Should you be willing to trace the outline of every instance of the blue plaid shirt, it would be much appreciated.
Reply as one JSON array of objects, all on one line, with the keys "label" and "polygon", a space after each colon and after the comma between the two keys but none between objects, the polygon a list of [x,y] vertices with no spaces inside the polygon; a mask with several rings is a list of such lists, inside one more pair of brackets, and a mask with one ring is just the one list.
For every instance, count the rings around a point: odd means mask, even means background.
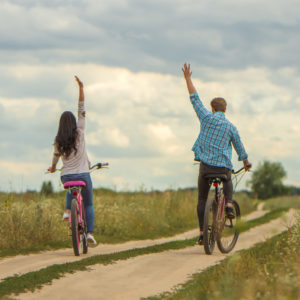
[{"label": "blue plaid shirt", "polygon": [[231,161],[232,155],[232,145],[233,145],[238,155],[238,159],[242,161],[248,158],[248,156],[242,143],[237,128],[225,118],[225,114],[221,112],[217,112],[213,113],[206,109],[200,99],[197,93],[195,93],[190,95],[190,99],[193,106],[201,123],[199,135],[192,149],[194,152],[196,161],[201,161],[207,165],[219,167],[224,167],[232,170],[232,165]]}]

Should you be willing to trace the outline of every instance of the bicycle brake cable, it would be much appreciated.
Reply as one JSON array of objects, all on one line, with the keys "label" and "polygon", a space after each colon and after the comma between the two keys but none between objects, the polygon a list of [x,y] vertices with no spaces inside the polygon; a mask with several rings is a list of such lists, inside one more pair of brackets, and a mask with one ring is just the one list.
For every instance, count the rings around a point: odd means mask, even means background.
[{"label": "bicycle brake cable", "polygon": [[240,182],[246,173],[247,172],[243,172],[243,173],[236,174],[234,177],[235,182],[234,191],[236,190],[237,186]]}]

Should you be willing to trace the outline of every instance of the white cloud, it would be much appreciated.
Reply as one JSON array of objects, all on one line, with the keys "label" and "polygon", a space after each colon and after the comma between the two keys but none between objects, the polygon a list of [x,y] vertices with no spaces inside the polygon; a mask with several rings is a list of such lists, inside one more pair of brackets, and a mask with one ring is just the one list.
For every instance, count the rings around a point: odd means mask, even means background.
[{"label": "white cloud", "polygon": [[158,123],[160,124],[148,124],[148,126],[147,126],[149,130],[154,136],[156,138],[161,142],[163,142],[167,140],[171,140],[175,138],[175,136],[169,126],[165,125]]},{"label": "white cloud", "polygon": [[[57,129],[59,117],[63,110],[76,111],[78,92],[73,77],[74,72],[79,74],[85,85],[87,120],[87,130],[86,134],[87,148],[92,162],[107,161],[111,163],[110,169],[95,176],[95,186],[103,185],[111,187],[115,184],[119,184],[128,189],[137,188],[144,183],[147,187],[162,188],[173,186],[191,186],[196,184],[197,168],[193,166],[193,156],[191,148],[199,132],[199,123],[190,103],[183,77],[143,72],[137,73],[121,68],[115,68],[99,65],[86,64],[45,66],[39,65],[29,65],[27,70],[26,65],[22,64],[21,69],[24,74],[34,71],[28,84],[29,88],[37,85],[46,77],[53,93],[49,98],[30,97],[26,94],[19,98],[1,97],[0,102],[0,114],[2,131],[0,144],[3,161],[16,163],[26,161],[26,166],[17,169],[10,163],[5,165],[7,177],[19,175],[24,177],[27,185],[39,188],[40,184],[38,174],[42,174],[51,162],[52,152],[52,143]],[[249,159],[255,163],[264,158],[286,162],[292,159],[297,160],[297,152],[300,146],[298,118],[300,110],[297,85],[300,79],[292,69],[277,70],[277,74],[265,68],[251,68],[239,71],[220,71],[213,69],[205,69],[206,73],[213,78],[209,81],[201,81],[201,73],[194,72],[194,82],[205,105],[209,106],[210,99],[218,95],[226,97],[229,105],[227,116],[237,126],[249,154]],[[287,171],[295,177],[300,175],[297,168],[289,164]],[[52,80],[57,75],[64,80],[64,84],[56,87]],[[283,78],[281,84],[274,84],[274,78]],[[34,174],[25,170],[32,163]],[[6,68],[17,70],[17,64]],[[12,76],[19,77],[17,73],[11,72]],[[56,92],[59,97],[52,97]]]},{"label": "white cloud", "polygon": [[109,130],[108,135],[109,143],[113,145],[118,147],[125,148],[129,146],[130,142],[128,137],[121,132],[118,128],[113,128],[115,129]]}]

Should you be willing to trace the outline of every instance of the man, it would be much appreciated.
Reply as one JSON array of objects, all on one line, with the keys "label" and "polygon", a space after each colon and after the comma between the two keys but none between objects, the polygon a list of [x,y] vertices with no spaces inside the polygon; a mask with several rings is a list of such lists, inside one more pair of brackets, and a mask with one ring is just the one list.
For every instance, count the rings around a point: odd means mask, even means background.
[{"label": "man", "polygon": [[203,246],[203,222],[206,202],[210,186],[204,176],[208,174],[226,174],[227,180],[223,181],[223,188],[225,197],[226,205],[225,209],[226,213],[229,218],[235,218],[232,202],[233,187],[231,179],[232,163],[231,164],[232,152],[232,144],[238,155],[238,159],[242,161],[246,170],[250,169],[252,165],[248,160],[248,156],[242,143],[237,130],[235,126],[226,119],[225,114],[227,105],[225,99],[219,97],[215,98],[211,101],[211,108],[212,112],[205,108],[199,97],[191,79],[192,73],[190,69],[190,65],[185,64],[182,69],[190,96],[191,102],[201,123],[199,135],[192,149],[195,155],[195,160],[200,162],[198,182],[198,200],[197,211],[200,230],[200,234],[198,244]]}]

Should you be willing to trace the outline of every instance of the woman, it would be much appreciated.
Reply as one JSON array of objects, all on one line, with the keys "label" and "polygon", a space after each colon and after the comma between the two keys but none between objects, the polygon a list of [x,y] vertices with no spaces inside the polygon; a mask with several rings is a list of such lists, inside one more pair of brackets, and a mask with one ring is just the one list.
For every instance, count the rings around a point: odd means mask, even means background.
[{"label": "woman", "polygon": [[[62,183],[69,181],[74,181],[81,180],[86,183],[86,187],[82,191],[83,200],[86,214],[87,228],[88,235],[87,236],[88,243],[93,247],[97,244],[93,236],[94,224],[93,192],[92,183],[89,171],[90,164],[85,147],[85,140],[84,136],[85,122],[84,97],[83,84],[76,75],[75,78],[79,87],[78,116],[78,121],[76,124],[76,119],[73,113],[69,111],[65,111],[61,116],[57,133],[54,144],[54,153],[51,167],[49,169],[50,173],[55,172],[57,163],[60,157],[62,158],[63,166],[61,170],[61,179]],[[66,210],[63,216],[63,219],[68,219],[71,211],[72,194],[67,193],[66,198]]]}]

